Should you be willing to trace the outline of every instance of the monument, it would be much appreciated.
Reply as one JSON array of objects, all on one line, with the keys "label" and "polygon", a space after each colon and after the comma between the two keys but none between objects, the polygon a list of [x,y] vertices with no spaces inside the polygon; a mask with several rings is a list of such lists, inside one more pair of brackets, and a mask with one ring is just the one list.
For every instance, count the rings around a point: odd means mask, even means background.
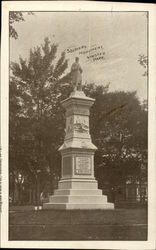
[{"label": "monument", "polygon": [[107,202],[107,196],[102,195],[102,190],[98,190],[98,184],[94,176],[94,153],[97,148],[92,142],[89,130],[89,111],[95,100],[86,96],[82,90],[82,70],[79,64],[79,60],[77,57],[71,68],[72,83],[73,87],[73,92],[69,95],[71,96],[62,102],[62,106],[66,109],[66,133],[63,145],[58,149],[61,153],[62,159],[62,168],[61,179],[58,184],[58,189],[54,191],[54,195],[50,196],[49,203],[43,203],[43,209],[113,209],[115,204]]}]

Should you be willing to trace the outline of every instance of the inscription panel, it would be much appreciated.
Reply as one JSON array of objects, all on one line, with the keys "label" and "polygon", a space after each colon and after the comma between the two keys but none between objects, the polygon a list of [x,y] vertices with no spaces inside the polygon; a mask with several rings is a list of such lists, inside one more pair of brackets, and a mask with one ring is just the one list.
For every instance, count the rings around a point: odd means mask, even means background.
[{"label": "inscription panel", "polygon": [[67,157],[63,157],[63,161],[62,172],[63,176],[72,175],[72,157],[68,156]]},{"label": "inscription panel", "polygon": [[75,175],[90,175],[92,174],[92,170],[91,159],[92,158],[83,156],[81,157],[76,157],[75,160]]}]

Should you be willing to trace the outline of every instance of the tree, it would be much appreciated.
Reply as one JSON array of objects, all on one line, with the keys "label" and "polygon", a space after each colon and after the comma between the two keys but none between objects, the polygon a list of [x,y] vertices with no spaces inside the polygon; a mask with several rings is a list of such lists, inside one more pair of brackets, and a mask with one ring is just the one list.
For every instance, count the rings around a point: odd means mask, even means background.
[{"label": "tree", "polygon": [[25,179],[32,179],[31,183],[33,184],[37,179],[37,172],[39,168],[42,172],[41,178],[43,178],[48,171],[53,179],[56,172],[59,176],[60,170],[58,164],[59,159],[57,150],[63,141],[64,129],[64,124],[65,122],[63,113],[59,102],[68,95],[70,91],[70,85],[63,87],[62,85],[69,75],[65,76],[65,70],[67,69],[68,63],[65,57],[64,51],[58,59],[56,55],[58,46],[57,44],[50,44],[49,38],[45,38],[44,43],[30,51],[30,53],[28,61],[24,60],[21,57],[19,63],[12,62],[10,66],[11,70],[10,85],[10,172],[15,179],[15,172],[19,177],[19,174],[25,176]]},{"label": "tree", "polygon": [[140,64],[140,65],[144,67],[145,71],[143,74],[143,76],[148,76],[148,57],[143,54],[139,54],[139,56],[138,60]]},{"label": "tree", "polygon": [[[14,27],[13,26],[14,23],[16,22],[25,21],[23,14],[21,11],[10,11],[9,14],[9,36],[15,39],[19,38],[18,37],[18,34]],[[28,15],[32,15],[35,13],[31,12],[27,12]]]},{"label": "tree", "polygon": [[[142,178],[147,179],[147,110],[139,103],[135,92],[115,92],[111,93],[99,91],[100,92],[94,94],[95,102],[91,110],[90,122],[91,132],[93,142],[97,147],[98,149],[95,154],[95,174],[101,187],[101,189],[106,182],[109,187],[115,189],[126,185],[126,181],[130,175],[132,176],[134,181],[138,180],[141,184]],[[145,165],[145,172],[141,171],[141,165]]]}]

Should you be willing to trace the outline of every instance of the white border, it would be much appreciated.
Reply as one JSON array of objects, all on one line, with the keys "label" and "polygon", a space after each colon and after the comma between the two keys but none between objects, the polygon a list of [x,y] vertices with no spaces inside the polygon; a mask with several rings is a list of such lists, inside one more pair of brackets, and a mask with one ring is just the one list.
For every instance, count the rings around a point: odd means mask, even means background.
[{"label": "white border", "polygon": [[[155,92],[156,78],[155,74],[156,72],[156,24],[156,8],[154,4],[120,3],[111,2],[75,1],[20,1],[14,1],[10,2],[2,2],[2,28],[1,57],[2,58],[1,65],[1,120],[2,122],[1,129],[2,161],[2,202],[1,227],[1,247],[15,248],[59,248],[68,249],[72,248],[87,249],[142,249],[156,249],[155,240],[156,231],[155,224],[155,215],[156,209],[155,194],[156,170],[155,172],[156,163],[155,159],[156,123]],[[148,132],[148,143],[149,147],[148,158],[148,191],[149,195],[148,218],[148,241],[8,241],[8,166],[8,92],[9,64],[8,60],[9,56],[8,46],[9,41],[8,30],[8,15],[10,10],[23,11],[97,11],[149,11],[149,99],[149,109]]]}]

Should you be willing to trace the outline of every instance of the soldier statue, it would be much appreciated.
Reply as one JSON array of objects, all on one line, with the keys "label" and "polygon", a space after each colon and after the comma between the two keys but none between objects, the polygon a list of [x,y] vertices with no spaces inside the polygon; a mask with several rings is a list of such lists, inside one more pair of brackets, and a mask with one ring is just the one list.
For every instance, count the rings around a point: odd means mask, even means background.
[{"label": "soldier statue", "polygon": [[75,61],[72,65],[71,68],[71,74],[72,84],[74,92],[77,90],[82,91],[82,69],[79,63],[79,58],[77,57],[76,56]]}]

